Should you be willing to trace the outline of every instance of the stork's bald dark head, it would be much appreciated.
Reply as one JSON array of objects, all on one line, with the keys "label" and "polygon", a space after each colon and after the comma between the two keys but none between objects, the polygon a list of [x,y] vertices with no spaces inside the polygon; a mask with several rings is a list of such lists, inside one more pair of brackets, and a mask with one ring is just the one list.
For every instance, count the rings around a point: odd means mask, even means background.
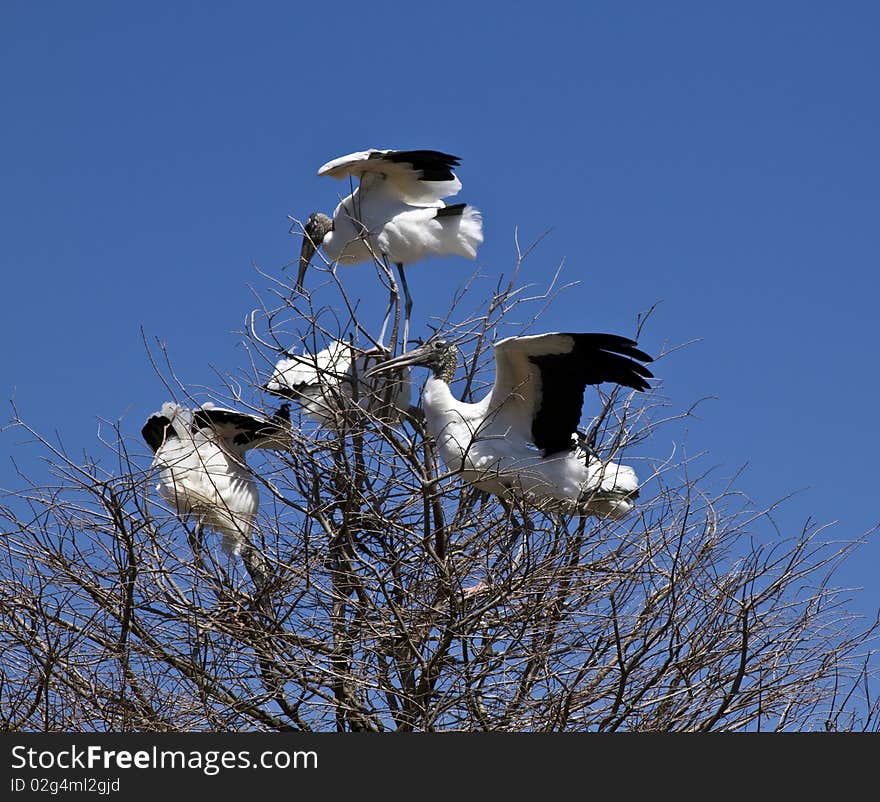
[{"label": "stork's bald dark head", "polygon": [[449,383],[453,380],[457,365],[458,355],[458,349],[452,342],[440,339],[434,339],[411,351],[405,353],[395,358],[382,362],[367,372],[367,376],[405,367],[420,366],[430,369],[435,377]]},{"label": "stork's bald dark head", "polygon": [[299,265],[299,269],[296,287],[296,291],[302,291],[304,277],[311,259],[329,231],[333,230],[333,222],[327,215],[316,212],[310,215],[305,225]]}]

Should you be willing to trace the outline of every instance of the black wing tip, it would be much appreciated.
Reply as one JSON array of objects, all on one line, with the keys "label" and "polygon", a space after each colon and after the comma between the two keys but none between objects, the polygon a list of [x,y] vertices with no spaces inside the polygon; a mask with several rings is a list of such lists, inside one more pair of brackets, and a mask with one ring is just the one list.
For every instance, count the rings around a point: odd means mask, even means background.
[{"label": "black wing tip", "polygon": [[643,362],[653,362],[655,358],[638,348],[638,341],[620,335],[605,333],[584,333],[566,332],[564,336],[569,336],[582,347],[607,351],[628,356]]},{"label": "black wing tip", "polygon": [[410,161],[411,159],[426,160],[445,163],[451,166],[459,166],[461,161],[460,157],[441,151],[430,149],[412,149],[408,150],[390,150],[383,153],[372,154],[371,158],[384,158],[396,162]]},{"label": "black wing tip", "polygon": [[636,340],[621,335],[609,333],[594,333],[564,332],[563,334],[572,338],[577,341],[589,344],[594,347],[604,348],[607,350],[614,348],[624,348],[628,350],[635,350],[644,356],[643,361],[653,361],[654,358],[637,349],[638,343]]},{"label": "black wing tip", "polygon": [[628,386],[638,391],[644,392],[651,389],[651,385],[644,379],[652,379],[655,377],[649,372],[645,378],[633,378],[631,383],[625,385],[623,386]]},{"label": "black wing tip", "polygon": [[218,425],[232,425],[248,430],[259,424],[258,420],[250,414],[231,410],[207,407],[194,410],[192,418],[192,430],[195,431],[202,428],[211,428]]},{"label": "black wing tip", "polygon": [[456,179],[452,169],[460,165],[460,157],[434,150],[421,149],[423,150],[393,150],[382,153],[373,154],[369,158],[381,158],[394,163],[410,164],[413,168],[421,173],[420,180],[424,181],[439,182],[452,181]]},{"label": "black wing tip", "polygon": [[635,361],[619,355],[615,355],[624,360],[625,364],[620,367],[626,372],[616,378],[616,383],[643,392],[652,388],[647,380],[655,378],[654,374],[642,365]]},{"label": "black wing tip", "polygon": [[224,424],[235,426],[240,430],[233,435],[232,440],[233,444],[240,446],[246,446],[251,445],[262,439],[273,437],[285,429],[290,423],[290,403],[282,403],[276,411],[268,418],[261,418],[249,413],[221,409],[201,408],[195,411],[193,415],[193,430],[207,426],[211,427]]},{"label": "black wing tip", "polygon": [[646,391],[652,388],[646,380],[655,378],[654,374],[642,363],[650,363],[654,361],[653,357],[637,347],[637,341],[621,335],[606,333],[583,333],[569,332],[565,335],[572,337],[576,349],[591,352],[595,355],[604,353],[609,365],[617,363],[609,372],[607,380],[640,391]]}]

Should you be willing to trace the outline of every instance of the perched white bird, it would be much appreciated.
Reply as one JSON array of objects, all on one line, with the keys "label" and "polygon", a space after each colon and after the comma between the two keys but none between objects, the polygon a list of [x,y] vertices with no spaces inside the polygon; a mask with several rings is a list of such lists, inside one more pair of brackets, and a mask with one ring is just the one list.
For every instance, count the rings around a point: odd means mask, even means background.
[{"label": "perched white bird", "polygon": [[640,486],[632,468],[596,458],[577,435],[586,386],[609,382],[644,391],[653,375],[642,363],[653,359],[636,348],[637,342],[617,335],[596,333],[552,333],[503,339],[494,345],[496,376],[493,388],[477,403],[464,403],[453,397],[450,387],[457,365],[458,349],[448,341],[436,340],[373,368],[369,375],[410,366],[424,366],[432,371],[421,394],[427,427],[447,468],[481,489],[506,499],[515,494],[538,508],[572,514],[623,518],[632,508]]},{"label": "perched white bird", "polygon": [[[321,247],[328,258],[342,265],[386,259],[396,264],[405,298],[405,311],[403,343],[407,342],[412,301],[406,282],[404,266],[431,256],[459,255],[469,259],[476,258],[477,247],[483,242],[481,214],[476,208],[464,203],[448,205],[441,199],[459,193],[462,185],[452,170],[460,161],[457,157],[432,150],[399,151],[371,149],[350,154],[328,162],[318,170],[318,175],[340,179],[357,177],[359,186],[337,205],[332,219],[319,212],[311,214],[305,226],[296,288],[301,291],[308,266],[317,248]],[[382,343],[393,305],[392,296],[378,341]]]},{"label": "perched white bird", "polygon": [[221,535],[223,548],[228,553],[239,553],[246,542],[258,509],[259,496],[256,484],[246,465],[245,452],[252,448],[284,448],[289,443],[290,421],[288,404],[283,404],[271,418],[220,408],[208,403],[194,410],[166,401],[159,411],[150,416],[142,428],[142,436],[154,453],[153,466],[159,469],[158,493],[182,516],[195,516],[200,527],[213,529]]},{"label": "perched white bird", "polygon": [[411,389],[410,372],[408,368],[368,379],[365,375],[368,370],[388,357],[388,352],[378,348],[362,350],[345,341],[333,340],[325,349],[313,354],[292,355],[277,362],[272,376],[263,388],[269,392],[298,402],[306,414],[324,426],[338,429],[354,410],[353,404],[371,416],[392,424],[400,421],[408,413]]}]

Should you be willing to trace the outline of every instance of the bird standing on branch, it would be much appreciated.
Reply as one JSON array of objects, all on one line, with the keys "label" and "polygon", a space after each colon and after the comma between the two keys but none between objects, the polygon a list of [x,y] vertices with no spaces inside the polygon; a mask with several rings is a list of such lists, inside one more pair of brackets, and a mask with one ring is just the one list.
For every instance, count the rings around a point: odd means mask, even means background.
[{"label": "bird standing on branch", "polygon": [[368,369],[388,358],[386,349],[374,348],[362,350],[343,340],[333,340],[326,348],[314,354],[308,353],[290,355],[276,363],[272,376],[265,386],[266,391],[296,401],[307,415],[327,428],[338,429],[358,409],[373,417],[393,424],[401,421],[409,412],[411,387],[409,368],[366,379]]},{"label": "bird standing on branch", "polygon": [[269,573],[263,558],[250,543],[249,536],[258,510],[259,500],[257,485],[246,464],[245,453],[252,448],[285,449],[290,445],[290,425],[289,404],[284,404],[269,418],[217,407],[209,402],[192,411],[172,402],[165,402],[159,411],[149,417],[142,428],[142,436],[154,454],[153,467],[159,470],[158,492],[182,517],[195,516],[199,531],[207,527],[221,534],[223,551],[229,554],[240,554],[258,590],[263,591]]},{"label": "bird standing on branch", "polygon": [[[329,259],[343,266],[374,260],[387,267],[386,260],[395,263],[404,295],[404,317],[403,344],[407,344],[412,303],[403,266],[431,256],[459,255],[473,260],[483,239],[481,214],[476,208],[464,203],[448,205],[441,199],[458,193],[462,186],[452,169],[460,164],[458,157],[432,150],[370,150],[350,154],[328,162],[317,171],[319,176],[360,179],[358,187],[338,204],[332,218],[318,212],[311,214],[305,226],[296,289],[302,291],[305,274],[316,249],[320,247]],[[393,281],[392,292],[378,341],[382,345],[395,300]]]},{"label": "bird standing on branch", "polygon": [[494,345],[496,376],[493,388],[477,403],[466,403],[454,398],[450,388],[458,363],[458,349],[450,342],[437,339],[369,370],[368,376],[405,367],[422,366],[432,370],[421,395],[428,432],[435,440],[443,463],[467,482],[504,499],[516,496],[541,509],[571,514],[621,518],[630,512],[638,492],[638,478],[631,467],[600,460],[581,444],[578,429],[586,386],[609,382],[644,391],[653,375],[642,363],[654,360],[636,347],[637,342],[611,333],[549,333],[505,338]]}]

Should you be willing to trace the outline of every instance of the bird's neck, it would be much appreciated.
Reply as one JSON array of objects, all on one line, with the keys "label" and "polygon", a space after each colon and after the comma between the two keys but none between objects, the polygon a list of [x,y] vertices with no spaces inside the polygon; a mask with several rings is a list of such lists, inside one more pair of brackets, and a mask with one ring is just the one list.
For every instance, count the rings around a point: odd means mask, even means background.
[{"label": "bird's neck", "polygon": [[431,375],[427,380],[424,387],[422,397],[426,414],[429,418],[433,417],[442,416],[445,412],[458,406],[459,402],[454,396],[448,383],[444,380],[435,375]]},{"label": "bird's neck", "polygon": [[454,347],[450,347],[446,353],[440,365],[432,371],[433,377],[443,382],[448,386],[452,383],[457,368],[458,356],[458,350]]},{"label": "bird's neck", "polygon": [[449,384],[435,375],[431,375],[426,381],[422,394],[422,404],[424,409],[428,431],[435,439],[441,438],[447,431],[450,424],[459,421],[455,413],[459,405],[458,400],[453,396]]},{"label": "bird's neck", "polygon": [[423,396],[426,401],[433,404],[439,404],[451,402],[456,400],[452,393],[448,382],[434,373],[426,381],[423,392]]}]

